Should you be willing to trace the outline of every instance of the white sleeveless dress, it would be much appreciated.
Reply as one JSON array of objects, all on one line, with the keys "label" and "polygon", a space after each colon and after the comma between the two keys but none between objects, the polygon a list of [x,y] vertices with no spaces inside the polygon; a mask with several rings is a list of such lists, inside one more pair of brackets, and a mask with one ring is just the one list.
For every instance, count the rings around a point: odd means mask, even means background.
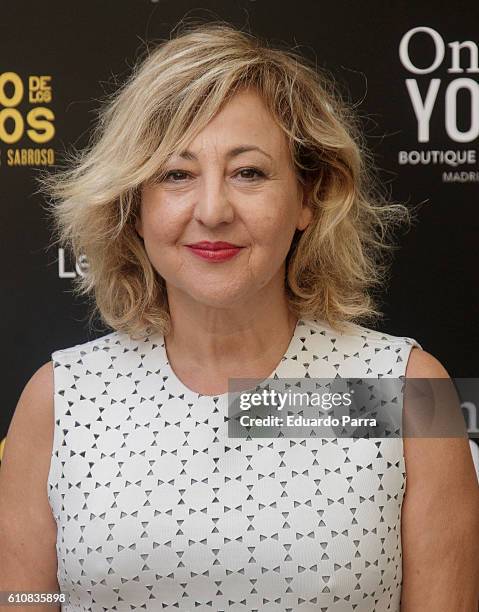
[{"label": "white sleeveless dress", "polygon": [[[193,392],[179,380],[169,365],[162,335],[155,334],[138,341],[117,331],[95,340],[54,352],[55,428],[48,483],[48,497],[57,526],[58,583],[70,598],[61,610],[103,612],[141,610],[277,612],[399,612],[402,580],[401,510],[406,478],[402,438],[282,438],[240,439],[227,437],[227,395],[206,396]],[[394,336],[352,324],[346,333],[337,333],[322,321],[300,319],[284,357],[270,378],[403,377],[411,348],[420,344],[412,338]]]}]

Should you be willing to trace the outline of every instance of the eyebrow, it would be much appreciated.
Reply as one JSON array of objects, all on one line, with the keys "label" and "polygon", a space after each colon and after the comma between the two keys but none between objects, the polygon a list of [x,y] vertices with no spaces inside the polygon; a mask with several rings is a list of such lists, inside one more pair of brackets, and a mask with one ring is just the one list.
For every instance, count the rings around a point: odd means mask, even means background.
[{"label": "eyebrow", "polygon": [[[229,150],[226,154],[227,159],[230,159],[239,155],[245,152],[253,151],[257,151],[268,157],[272,161],[272,157],[262,149],[255,145],[239,145]],[[197,160],[197,156],[189,150],[186,150],[179,153],[179,157],[180,157],[186,160]]]}]

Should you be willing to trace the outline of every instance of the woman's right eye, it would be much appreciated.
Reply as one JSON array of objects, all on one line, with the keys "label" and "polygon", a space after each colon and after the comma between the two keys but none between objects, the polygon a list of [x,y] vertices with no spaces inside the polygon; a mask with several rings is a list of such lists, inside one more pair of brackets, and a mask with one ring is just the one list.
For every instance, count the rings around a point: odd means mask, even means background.
[{"label": "woman's right eye", "polygon": [[[186,172],[179,170],[173,170],[164,174],[162,180],[161,178],[161,182],[180,182],[183,177],[188,176]],[[177,180],[178,178],[179,176],[179,180]],[[172,178],[175,177],[175,179]],[[169,179],[171,178],[172,180]]]}]

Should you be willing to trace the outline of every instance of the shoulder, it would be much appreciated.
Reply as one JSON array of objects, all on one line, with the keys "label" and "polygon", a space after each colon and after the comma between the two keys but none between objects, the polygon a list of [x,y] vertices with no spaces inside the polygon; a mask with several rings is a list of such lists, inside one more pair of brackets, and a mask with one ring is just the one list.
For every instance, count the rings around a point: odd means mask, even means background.
[{"label": "shoulder", "polygon": [[53,366],[56,366],[56,362],[68,359],[69,356],[83,356],[106,348],[107,349],[124,342],[125,335],[118,331],[114,331],[92,340],[58,349],[52,352]]},{"label": "shoulder", "polygon": [[38,368],[26,383],[20,395],[8,428],[2,460],[2,469],[8,464],[8,474],[27,469],[29,464],[36,468],[40,467],[36,459],[42,452],[49,453],[52,445],[54,418],[54,385],[53,362],[49,361]]},{"label": "shoulder", "polygon": [[[351,322],[343,322],[339,325],[333,327],[322,320],[314,319],[307,319],[299,329],[299,338],[298,343],[303,342],[306,348],[312,356],[317,358],[320,365],[312,369],[316,376],[336,376],[337,372],[342,377],[370,377],[374,378],[379,376],[398,377],[403,376],[410,351],[414,346],[422,348],[416,339],[404,336],[399,336],[380,330],[376,330]],[[298,350],[304,350],[300,345]]]},{"label": "shoulder", "polygon": [[419,342],[414,338],[406,336],[399,336],[380,330],[376,330],[357,323],[349,322],[342,322],[342,329],[336,329],[324,321],[317,319],[308,319],[303,321],[304,329],[308,330],[312,333],[318,333],[326,337],[333,338],[337,341],[351,341],[364,346],[373,346],[385,348],[391,345],[404,345],[408,346],[422,348]]},{"label": "shoulder", "polygon": [[395,335],[381,330],[375,330],[356,323],[343,321],[334,327],[322,319],[312,318],[301,319],[297,329],[297,338],[292,349],[297,360],[304,363],[310,377],[326,378],[340,376],[340,377],[363,378],[391,377],[398,378],[404,376],[405,369],[412,346],[422,348],[418,341],[413,338]]},{"label": "shoulder", "polygon": [[47,424],[44,419],[45,413],[49,413],[52,406],[54,385],[53,380],[53,362],[49,361],[37,369],[25,385],[18,401],[11,423],[9,432],[13,428],[18,429],[18,422],[31,425],[27,429],[34,433],[32,425],[44,426]]},{"label": "shoulder", "polygon": [[410,354],[406,369],[406,378],[449,378],[449,375],[446,369],[438,359],[423,349],[418,347],[413,347]]},{"label": "shoulder", "polygon": [[131,380],[132,371],[139,367],[148,370],[157,371],[164,365],[165,359],[160,335],[151,335],[141,339],[135,339],[128,334],[120,331],[114,331],[93,340],[53,351],[51,355],[53,363],[56,394],[61,396],[58,400],[58,407],[63,406],[65,399],[72,402],[84,397],[91,397],[94,390],[98,390],[98,384],[102,382],[115,388],[121,378],[124,384]]}]

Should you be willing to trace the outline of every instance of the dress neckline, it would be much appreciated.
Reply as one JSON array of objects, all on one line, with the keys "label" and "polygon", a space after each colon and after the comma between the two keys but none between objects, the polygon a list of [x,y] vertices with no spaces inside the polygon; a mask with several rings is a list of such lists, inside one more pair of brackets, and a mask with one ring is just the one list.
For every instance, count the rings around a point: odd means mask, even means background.
[{"label": "dress neckline", "polygon": [[[159,343],[161,352],[161,362],[164,363],[165,369],[165,373],[174,383],[180,394],[189,395],[198,398],[202,398],[224,400],[228,395],[228,391],[224,393],[210,395],[201,393],[193,390],[186,385],[177,375],[173,369],[168,358],[164,335],[161,335],[161,339]],[[289,342],[287,349],[278,362],[271,373],[264,379],[256,384],[262,384],[263,381],[267,379],[273,378],[282,362],[290,355],[297,337],[300,332],[300,327],[304,324],[303,319],[298,318],[292,335]]]}]

